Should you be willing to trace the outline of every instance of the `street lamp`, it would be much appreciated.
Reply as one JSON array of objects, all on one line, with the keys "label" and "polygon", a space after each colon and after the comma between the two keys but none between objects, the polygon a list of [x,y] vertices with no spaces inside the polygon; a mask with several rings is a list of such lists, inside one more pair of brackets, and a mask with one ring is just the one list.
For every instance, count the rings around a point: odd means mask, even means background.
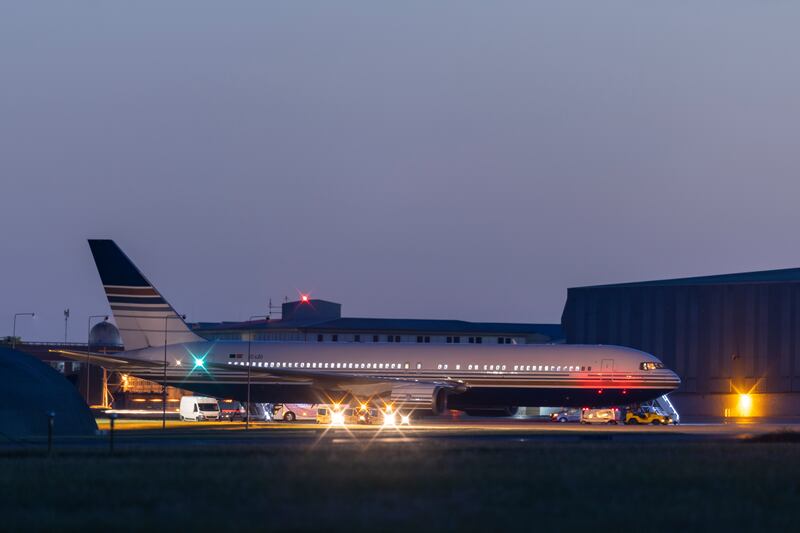
[{"label": "street lamp", "polygon": [[178,319],[185,320],[187,315],[173,316],[167,314],[164,318],[164,358],[163,373],[162,396],[162,431],[166,430],[166,415],[167,393],[167,353],[168,323],[168,319]]},{"label": "street lamp", "polygon": [[86,402],[88,406],[91,406],[90,397],[90,359],[91,345],[90,347],[91,339],[91,324],[93,319],[102,318],[104,322],[109,319],[108,315],[92,315],[88,317],[87,328],[87,344],[86,367]]},{"label": "street lamp", "polygon": [[12,334],[12,350],[15,349],[16,339],[16,333],[15,335],[16,327],[16,321],[18,316],[26,316],[35,317],[35,313],[31,312],[29,313],[18,313],[14,314]]},{"label": "street lamp", "polygon": [[[251,346],[253,333],[251,329],[248,333],[248,347],[247,370],[247,395],[246,418],[245,430],[249,430],[250,415],[251,409],[250,403],[251,399]],[[269,321],[269,317],[265,315],[253,315],[249,317],[248,322],[250,322],[257,318],[262,318]]]}]

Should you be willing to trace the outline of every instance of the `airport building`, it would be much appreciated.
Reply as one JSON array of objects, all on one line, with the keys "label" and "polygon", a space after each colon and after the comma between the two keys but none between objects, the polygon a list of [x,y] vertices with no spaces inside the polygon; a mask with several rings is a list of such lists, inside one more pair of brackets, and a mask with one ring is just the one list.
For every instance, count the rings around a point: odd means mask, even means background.
[{"label": "airport building", "polygon": [[800,411],[800,268],[781,270],[571,288],[561,317],[567,343],[608,344],[628,346],[654,354],[682,378],[682,387],[670,396],[682,414],[705,416],[796,416]]},{"label": "airport building", "polygon": [[316,299],[301,298],[301,300],[283,303],[281,307],[281,318],[243,322],[199,323],[191,324],[192,330],[199,335],[210,340],[243,340],[266,341],[387,343],[504,344],[563,343],[563,333],[560,324],[489,323],[446,320],[342,317],[340,303]]}]

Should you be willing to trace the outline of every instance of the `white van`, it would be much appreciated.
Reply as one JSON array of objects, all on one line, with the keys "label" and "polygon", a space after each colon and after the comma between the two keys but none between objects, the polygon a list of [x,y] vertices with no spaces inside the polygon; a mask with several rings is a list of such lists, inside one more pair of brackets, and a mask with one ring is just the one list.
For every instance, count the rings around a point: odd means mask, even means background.
[{"label": "white van", "polygon": [[217,399],[208,397],[192,396],[182,396],[180,404],[180,420],[202,421],[207,420],[218,420],[220,416],[220,411]]}]

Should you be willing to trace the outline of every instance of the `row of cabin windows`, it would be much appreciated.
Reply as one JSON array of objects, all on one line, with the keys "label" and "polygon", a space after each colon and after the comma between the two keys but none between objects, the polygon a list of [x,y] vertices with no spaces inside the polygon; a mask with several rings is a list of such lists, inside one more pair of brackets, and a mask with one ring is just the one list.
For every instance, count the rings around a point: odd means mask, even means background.
[{"label": "row of cabin windows", "polygon": [[[273,368],[321,368],[326,369],[330,368],[337,369],[387,369],[398,370],[402,369],[409,370],[411,365],[407,362],[403,363],[322,363],[311,362],[307,363],[301,362],[253,362],[251,366]],[[592,366],[566,365],[513,365],[513,371],[592,371]],[[465,370],[476,371],[506,371],[507,366],[499,364],[484,365],[474,364],[467,364]],[[438,363],[437,370],[448,370],[450,365],[443,363]],[[229,354],[229,359],[242,359],[244,354]],[[247,362],[232,362],[237,365],[247,366]],[[454,364],[454,370],[461,370],[461,364]],[[422,369],[421,363],[416,363],[416,369]],[[261,354],[254,357],[262,358]]]},{"label": "row of cabin windows", "polygon": [[[538,371],[553,371],[587,371],[587,366],[569,365],[537,365],[514,365],[513,371]],[[485,371],[506,371],[507,365],[495,364],[490,365],[468,364],[465,370],[476,371],[482,370]],[[448,370],[449,365],[441,363],[437,365],[437,370]],[[461,365],[457,364],[453,366],[455,370],[461,370]],[[588,371],[591,371],[592,367],[588,366]]]},{"label": "row of cabin windows", "polygon": [[566,365],[537,365],[514,365],[514,371],[588,371],[592,371],[592,366]]},{"label": "row of cabin windows", "polygon": [[[369,363],[338,362],[253,362],[249,365],[246,361],[230,361],[227,363],[239,366],[249,366],[272,368],[308,368],[331,369],[374,369],[407,370],[411,368],[410,363],[376,363],[368,362]],[[417,363],[415,368],[422,369],[421,363]],[[238,354],[230,354],[230,358],[237,358]]]},{"label": "row of cabin windows", "polygon": [[[483,337],[479,336],[471,336],[467,338],[467,342],[471,344],[483,344]],[[385,342],[402,342],[401,336],[397,335],[385,335]],[[463,337],[457,336],[446,336],[446,343],[461,343]],[[511,337],[497,337],[497,344],[512,344],[513,340]],[[431,336],[423,336],[416,336],[416,343],[431,343]],[[331,342],[339,342],[339,336],[337,333],[329,335]],[[362,342],[362,337],[359,333],[353,336],[353,342]],[[381,336],[379,335],[372,335],[372,342],[381,342]],[[317,342],[323,342],[325,339],[325,334],[317,334]]]}]

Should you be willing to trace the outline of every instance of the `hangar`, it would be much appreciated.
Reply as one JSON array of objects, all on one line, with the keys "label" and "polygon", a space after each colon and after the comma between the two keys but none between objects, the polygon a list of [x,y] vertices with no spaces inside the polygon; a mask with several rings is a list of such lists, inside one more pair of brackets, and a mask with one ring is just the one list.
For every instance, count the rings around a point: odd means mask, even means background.
[{"label": "hangar", "polygon": [[90,435],[95,433],[97,429],[93,416],[74,386],[54,369],[34,357],[16,350],[0,347],[0,437],[11,439],[47,435],[50,413],[54,417],[53,432],[58,435]]},{"label": "hangar", "polygon": [[682,380],[682,387],[671,396],[682,414],[702,416],[785,416],[800,413],[800,268],[570,288],[562,317],[567,343],[611,344],[628,346],[652,353],[677,372]]}]

